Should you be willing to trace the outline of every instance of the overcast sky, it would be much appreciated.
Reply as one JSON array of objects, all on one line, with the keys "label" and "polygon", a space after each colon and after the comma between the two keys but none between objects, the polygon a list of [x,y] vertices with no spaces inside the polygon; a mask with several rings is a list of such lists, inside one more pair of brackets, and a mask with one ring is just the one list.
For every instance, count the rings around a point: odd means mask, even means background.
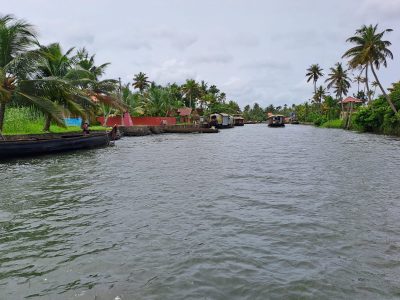
[{"label": "overcast sky", "polygon": [[132,81],[133,75],[141,71],[148,75],[149,79],[161,84],[172,82],[182,83],[189,77],[216,85],[227,94],[227,98],[235,100],[242,106],[257,102],[263,106],[270,104],[279,105],[303,102],[311,97],[312,84],[305,81],[306,69],[313,63],[319,63],[325,71],[339,61],[345,50],[351,46],[344,41],[363,24],[379,24],[381,29],[390,28],[395,30],[386,37],[393,43],[391,49],[396,56],[387,69],[381,69],[378,73],[386,87],[392,82],[400,80],[400,0],[337,0],[333,1],[317,0],[152,0],[141,1],[71,0],[66,1],[48,0],[0,0],[0,14],[13,14],[37,26],[41,43],[60,42],[65,50],[72,46],[85,47],[96,56],[97,63],[112,62],[105,77],[112,78],[121,77],[124,82]]}]

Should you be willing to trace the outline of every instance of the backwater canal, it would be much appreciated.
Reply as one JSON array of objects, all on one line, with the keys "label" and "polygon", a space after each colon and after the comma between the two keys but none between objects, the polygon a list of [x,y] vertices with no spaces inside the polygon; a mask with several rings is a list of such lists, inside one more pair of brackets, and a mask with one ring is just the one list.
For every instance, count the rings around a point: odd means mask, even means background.
[{"label": "backwater canal", "polygon": [[80,152],[18,160],[0,164],[0,300],[38,299],[72,299],[76,300],[127,299],[392,299],[400,297],[400,140],[389,137],[290,124],[285,128],[269,128],[264,124],[225,129],[218,134],[161,135],[125,138],[112,147]]}]

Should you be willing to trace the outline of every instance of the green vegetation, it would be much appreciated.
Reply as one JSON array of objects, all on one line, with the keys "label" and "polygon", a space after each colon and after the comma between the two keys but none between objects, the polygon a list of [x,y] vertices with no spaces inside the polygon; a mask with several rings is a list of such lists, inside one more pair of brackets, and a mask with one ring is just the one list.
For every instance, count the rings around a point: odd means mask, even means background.
[{"label": "green vegetation", "polygon": [[329,120],[322,124],[321,127],[324,128],[343,128],[343,120],[339,119],[335,119],[333,120]]},{"label": "green vegetation", "polygon": [[[43,133],[43,124],[45,120],[45,116],[40,112],[31,107],[22,107],[20,108],[10,108],[6,111],[5,115],[6,117],[3,132],[4,135],[22,134],[38,134]],[[75,126],[61,127],[54,124],[49,127],[49,132],[54,133],[81,132],[82,130],[79,126]],[[92,131],[99,131],[103,130],[110,129],[102,126],[91,126],[90,129]]]},{"label": "green vegetation", "polygon": [[[386,34],[393,30],[387,29],[378,32],[378,25],[364,26],[355,31],[355,35],[346,40],[354,46],[346,51],[342,58],[348,58],[348,70],[344,69],[342,63],[338,62],[331,68],[326,81],[328,91],[333,91],[333,97],[326,93],[326,89],[322,85],[317,89],[317,81],[324,76],[322,68],[317,64],[311,65],[306,71],[307,82],[313,81],[314,93],[309,104],[308,101],[295,107],[294,111],[301,122],[309,122],[325,128],[344,128],[362,131],[394,135],[400,135],[400,115],[398,111],[400,104],[400,82],[396,83],[386,91],[377,77],[376,70],[382,66],[387,67],[387,59],[393,59],[393,53],[389,50],[390,42],[383,39]],[[351,86],[351,81],[348,74],[350,70],[360,72],[354,77],[353,82],[357,83],[357,94],[352,95],[362,103],[355,101],[345,104],[341,102]],[[369,83],[369,71],[373,74],[374,81]],[[375,98],[377,87],[382,95]]]}]

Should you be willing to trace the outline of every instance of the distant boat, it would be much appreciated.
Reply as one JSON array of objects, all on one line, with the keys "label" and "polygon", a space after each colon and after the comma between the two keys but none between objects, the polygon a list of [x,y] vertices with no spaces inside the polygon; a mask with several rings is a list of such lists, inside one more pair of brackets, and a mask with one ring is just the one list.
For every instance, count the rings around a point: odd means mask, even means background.
[{"label": "distant boat", "polygon": [[269,115],[268,118],[268,126],[271,127],[284,127],[285,125],[285,117],[282,115]]},{"label": "distant boat", "polygon": [[0,140],[0,160],[11,158],[32,156],[69,151],[94,148],[108,146],[115,137],[115,131],[107,132],[102,132],[92,132],[89,134],[72,133],[74,134],[48,134],[38,135],[12,136],[6,137],[5,140]]},{"label": "distant boat", "polygon": [[234,126],[244,126],[244,118],[240,115],[235,115],[233,116],[234,122]]}]

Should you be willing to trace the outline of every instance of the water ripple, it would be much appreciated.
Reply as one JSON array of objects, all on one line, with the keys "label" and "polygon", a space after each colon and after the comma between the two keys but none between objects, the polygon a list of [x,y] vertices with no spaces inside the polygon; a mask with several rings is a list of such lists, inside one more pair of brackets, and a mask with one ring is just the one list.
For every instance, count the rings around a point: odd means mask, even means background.
[{"label": "water ripple", "polygon": [[14,300],[19,299],[114,299],[117,295],[124,299],[390,299],[400,298],[400,251],[399,215],[400,139],[304,126],[291,126],[278,130],[261,125],[250,125],[217,134],[169,135],[126,138],[117,142],[115,147],[14,161],[0,164],[0,288],[0,299]]}]

